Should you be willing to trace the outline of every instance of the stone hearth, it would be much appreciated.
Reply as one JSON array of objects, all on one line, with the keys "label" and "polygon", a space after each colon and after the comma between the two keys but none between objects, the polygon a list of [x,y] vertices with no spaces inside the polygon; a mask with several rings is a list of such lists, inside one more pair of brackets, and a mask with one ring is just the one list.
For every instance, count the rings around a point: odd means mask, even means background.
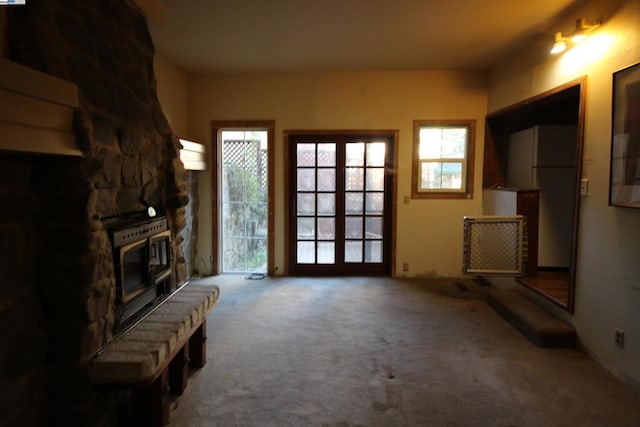
[{"label": "stone hearth", "polygon": [[120,393],[97,390],[88,381],[87,364],[113,337],[115,286],[112,250],[103,219],[141,211],[152,205],[168,218],[174,250],[171,285],[174,289],[186,280],[186,267],[182,247],[190,246],[183,239],[188,199],[187,175],[178,156],[179,142],[169,126],[157,98],[153,64],[154,48],[144,17],[125,0],[29,0],[26,5],[6,8],[7,57],[11,60],[75,84],[79,87],[80,106],[74,114],[73,125],[81,157],[72,157],[0,152],[0,234],[0,331],[4,339],[0,355],[0,425],[112,425],[118,423],[119,409],[128,397]]},{"label": "stone hearth", "polygon": [[88,374],[94,384],[134,384],[146,382],[166,364],[170,355],[175,352],[179,343],[184,343],[191,333],[205,320],[206,316],[214,307],[218,300],[219,290],[216,286],[189,284],[182,288],[128,332],[104,349],[90,364]]}]

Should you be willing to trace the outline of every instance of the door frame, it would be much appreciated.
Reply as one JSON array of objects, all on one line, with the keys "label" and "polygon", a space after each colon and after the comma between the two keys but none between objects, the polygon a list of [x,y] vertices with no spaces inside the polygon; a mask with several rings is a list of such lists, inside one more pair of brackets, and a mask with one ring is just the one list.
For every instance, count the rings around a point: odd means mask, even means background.
[{"label": "door frame", "polygon": [[[574,91],[578,97],[577,116],[572,122],[577,128],[576,170],[575,195],[573,206],[573,220],[567,305],[565,306],[537,289],[519,281],[530,289],[572,314],[574,313],[575,286],[579,232],[580,192],[580,180],[582,176],[587,77],[583,76],[576,79],[527,99],[490,113],[486,116],[484,157],[483,162],[483,189],[489,189],[496,186],[504,185],[505,181],[504,171],[505,149],[510,128],[518,125],[524,126],[527,120],[533,120],[526,114],[522,113],[530,112],[543,106],[553,106],[561,103],[565,100],[575,96]],[[563,117],[552,117],[548,120],[561,120]],[[535,123],[539,124],[552,124],[550,123]]]},{"label": "door frame", "polygon": [[396,229],[397,207],[397,188],[398,182],[397,175],[399,130],[391,130],[387,129],[381,130],[307,130],[287,130],[283,131],[284,168],[284,194],[285,238],[284,242],[285,256],[285,269],[284,274],[288,276],[291,274],[293,260],[291,255],[290,244],[291,233],[288,225],[292,219],[291,212],[291,194],[290,187],[291,181],[289,164],[290,162],[290,135],[326,135],[347,136],[351,135],[356,136],[371,136],[383,134],[391,136],[393,155],[391,167],[391,206],[390,219],[391,225],[390,248],[391,277],[396,277]]},{"label": "door frame", "polygon": [[220,217],[219,213],[221,208],[220,187],[221,150],[219,144],[219,135],[222,130],[267,130],[267,179],[268,183],[267,206],[268,217],[267,221],[268,227],[267,234],[267,275],[273,275],[275,271],[274,248],[274,231],[275,181],[274,177],[275,169],[275,120],[212,120],[211,124],[212,138],[212,171],[211,175],[212,185],[212,210],[211,214],[212,220],[212,274],[220,274]]}]

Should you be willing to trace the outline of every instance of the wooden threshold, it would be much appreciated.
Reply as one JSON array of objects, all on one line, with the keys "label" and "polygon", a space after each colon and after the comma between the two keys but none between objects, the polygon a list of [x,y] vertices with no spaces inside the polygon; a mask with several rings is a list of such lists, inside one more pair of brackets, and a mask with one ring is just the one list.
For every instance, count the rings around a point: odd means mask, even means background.
[{"label": "wooden threshold", "polygon": [[530,288],[565,309],[568,307],[568,303],[570,276],[569,271],[551,271],[539,270],[536,276],[517,278],[518,282]]}]

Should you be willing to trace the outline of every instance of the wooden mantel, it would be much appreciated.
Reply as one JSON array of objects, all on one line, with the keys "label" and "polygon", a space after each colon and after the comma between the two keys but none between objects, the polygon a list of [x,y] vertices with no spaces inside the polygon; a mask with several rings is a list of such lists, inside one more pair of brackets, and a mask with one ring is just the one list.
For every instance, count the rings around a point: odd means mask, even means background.
[{"label": "wooden mantel", "polygon": [[79,104],[79,92],[75,84],[22,65],[0,58],[0,136],[0,151],[24,152],[28,153],[82,156],[82,152],[78,149],[73,130],[73,115]]}]

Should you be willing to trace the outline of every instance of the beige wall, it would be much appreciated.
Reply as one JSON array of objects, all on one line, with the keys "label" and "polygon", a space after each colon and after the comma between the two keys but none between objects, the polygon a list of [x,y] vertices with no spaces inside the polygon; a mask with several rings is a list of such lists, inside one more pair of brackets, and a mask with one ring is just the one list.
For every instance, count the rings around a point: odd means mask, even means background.
[{"label": "beige wall", "polygon": [[187,78],[184,72],[179,69],[168,62],[157,54],[154,58],[154,70],[157,83],[157,94],[164,113],[174,133],[185,139],[189,139],[187,132]]},{"label": "beige wall", "polygon": [[[488,108],[490,112],[511,105],[582,76],[587,76],[586,116],[584,142],[583,177],[590,180],[590,194],[581,198],[579,239],[574,323],[581,343],[602,365],[640,390],[640,251],[640,210],[608,207],[609,167],[611,132],[612,73],[640,61],[640,1],[631,0],[619,5],[615,2],[592,1],[574,16],[584,16],[588,20],[603,19],[603,24],[593,35],[588,43],[558,57],[548,55],[548,45],[535,44],[527,51],[496,68],[490,75]],[[625,331],[625,346],[622,350],[614,346],[614,331],[617,327]],[[567,32],[571,26],[558,28]]]},{"label": "beige wall", "polygon": [[[555,58],[548,55],[551,33],[491,71],[487,85],[479,75],[439,71],[411,72],[359,72],[221,77],[188,77],[185,85],[184,74],[160,59],[156,63],[159,98],[176,131],[183,134],[188,110],[188,137],[211,145],[210,121],[229,119],[274,119],[276,123],[276,246],[275,263],[281,272],[284,265],[284,223],[282,131],[286,129],[398,129],[400,133],[397,206],[397,238],[396,269],[400,275],[402,261],[410,264],[410,275],[458,276],[461,263],[461,219],[463,215],[479,214],[485,114],[506,107],[583,76],[587,76],[587,88],[583,175],[590,180],[590,195],[581,198],[575,313],[571,319],[577,328],[580,342],[586,351],[614,374],[640,390],[640,262],[640,210],[608,207],[609,157],[611,133],[611,92],[613,72],[640,61],[640,1],[592,0],[552,30],[570,31],[576,18],[582,16],[588,20],[603,19],[603,25],[594,34],[591,43]],[[410,195],[411,120],[432,118],[477,118],[475,197],[470,201],[446,201],[412,200],[409,205],[403,205],[403,195]],[[200,244],[198,250],[198,269],[207,266],[211,255],[211,196],[210,175],[208,171],[201,178]],[[613,345],[614,328],[624,329],[626,335],[625,348],[621,350]]]},{"label": "beige wall", "polygon": [[[213,77],[189,77],[188,85],[189,134],[199,141],[211,144],[210,120],[240,120],[273,119],[276,125],[275,230],[275,265],[281,273],[285,267],[284,216],[285,202],[283,198],[284,178],[283,129],[399,129],[397,214],[396,227],[397,233],[396,270],[402,275],[400,265],[405,261],[411,266],[408,275],[460,277],[462,252],[462,216],[480,213],[482,146],[486,108],[486,83],[483,75],[443,71],[419,72],[345,72]],[[473,200],[411,200],[409,205],[403,204],[403,196],[410,195],[412,126],[413,119],[477,119],[475,179],[475,196]],[[201,180],[200,235],[198,253],[198,267],[210,266],[211,247],[211,179],[209,174]]]}]

